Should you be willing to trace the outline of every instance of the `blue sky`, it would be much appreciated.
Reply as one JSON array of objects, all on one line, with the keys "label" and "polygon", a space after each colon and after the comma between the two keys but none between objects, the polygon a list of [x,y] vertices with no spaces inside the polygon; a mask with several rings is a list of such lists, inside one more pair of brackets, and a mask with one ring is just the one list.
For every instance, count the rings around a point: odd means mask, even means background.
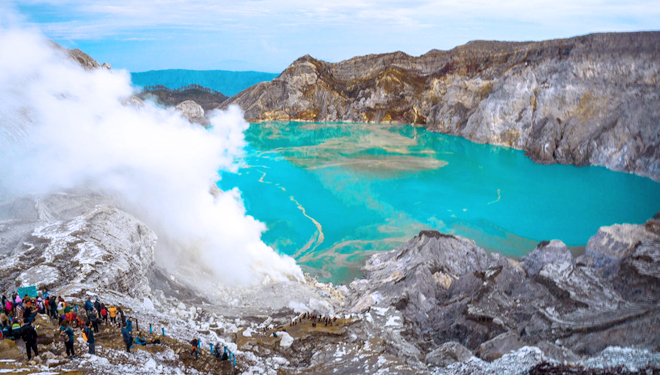
[{"label": "blue sky", "polygon": [[435,1],[411,0],[296,0],[292,1],[276,0],[148,0],[9,0],[9,5],[22,14],[23,22],[37,25],[47,37],[69,48],[80,48],[101,62],[108,62],[114,67],[136,71],[175,68],[208,70],[213,69],[280,72],[298,57],[308,54],[325,61],[336,62],[358,55],[399,51],[414,55],[420,55],[432,49],[449,49],[476,39],[522,41],[560,38],[596,32],[654,30],[660,30],[660,0],[621,1],[601,0],[439,0]]}]

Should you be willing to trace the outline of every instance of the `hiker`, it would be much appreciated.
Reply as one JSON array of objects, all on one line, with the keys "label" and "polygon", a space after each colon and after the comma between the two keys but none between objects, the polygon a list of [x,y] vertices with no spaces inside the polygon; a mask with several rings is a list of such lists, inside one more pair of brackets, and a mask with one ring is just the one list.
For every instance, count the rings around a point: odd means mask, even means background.
[{"label": "hiker", "polygon": [[146,339],[141,331],[138,331],[137,336],[135,339],[135,342],[137,345],[146,346],[147,342]]},{"label": "hiker", "polygon": [[35,327],[31,324],[27,322],[22,333],[22,337],[25,342],[28,361],[32,359],[32,351],[35,357],[38,356],[37,339],[38,335]]},{"label": "hiker", "polygon": [[23,313],[23,319],[25,324],[28,324],[34,321],[38,312],[37,309],[32,303],[28,302],[25,309]]},{"label": "hiker", "polygon": [[90,297],[87,297],[86,301],[85,302],[85,309],[88,314],[93,308],[93,306]]},{"label": "hiker", "polygon": [[99,331],[98,323],[98,319],[96,311],[93,309],[88,312],[88,319],[91,324],[93,327],[94,332],[98,333]]},{"label": "hiker", "polygon": [[43,314],[44,312],[44,305],[43,301],[41,297],[38,297],[36,303],[36,307],[38,311],[38,313]]},{"label": "hiker", "polygon": [[133,329],[133,322],[132,324],[133,318],[129,317],[126,320],[126,326],[128,330],[129,333],[132,333]]},{"label": "hiker", "polygon": [[66,304],[61,296],[59,299],[57,306],[57,313],[59,317],[65,313],[64,311],[66,306]]},{"label": "hiker", "polygon": [[117,311],[119,312],[120,316],[120,326],[122,326],[126,324],[126,320],[125,315],[121,307],[119,306],[117,306]]},{"label": "hiker", "polygon": [[105,305],[104,306],[102,303],[100,313],[101,311],[101,318],[103,322],[107,324],[108,322],[108,310]]},{"label": "hiker", "polygon": [[51,297],[49,302],[50,306],[50,314],[51,318],[57,318],[57,296],[53,296],[55,297]]},{"label": "hiker", "polygon": [[43,313],[50,317],[51,316],[50,307],[50,299],[45,297],[43,305],[44,307],[44,311]]},{"label": "hiker", "polygon": [[116,321],[117,311],[117,307],[113,306],[111,306],[108,310],[108,314],[110,318],[110,322],[114,324],[114,323],[118,323]]},{"label": "hiker", "polygon": [[6,300],[4,305],[5,313],[9,316],[11,316],[13,313],[13,303],[10,301],[12,300]]},{"label": "hiker", "polygon": [[198,345],[199,347],[199,341],[196,337],[195,339],[191,340],[191,357],[194,356],[197,361],[199,354]]},{"label": "hiker", "polygon": [[133,337],[130,332],[127,328],[125,324],[124,324],[121,330],[123,340],[126,346],[126,351],[129,352],[133,342]]},{"label": "hiker", "polygon": [[226,346],[223,346],[223,352],[221,353],[219,349],[220,344],[218,342],[214,347],[214,357],[219,361],[224,361],[228,359],[227,348]]},{"label": "hiker", "polygon": [[89,354],[94,355],[95,355],[95,346],[94,331],[92,328],[92,323],[93,322],[89,321],[86,323],[86,327],[83,331],[87,339],[87,343],[89,348]]},{"label": "hiker", "polygon": [[94,303],[94,308],[95,308],[97,312],[97,316],[100,316],[101,305],[98,297],[97,297]]},{"label": "hiker", "polygon": [[74,333],[71,327],[69,327],[69,323],[65,320],[60,328],[60,334],[63,338],[65,344],[67,357],[71,358],[75,356],[74,349]]}]

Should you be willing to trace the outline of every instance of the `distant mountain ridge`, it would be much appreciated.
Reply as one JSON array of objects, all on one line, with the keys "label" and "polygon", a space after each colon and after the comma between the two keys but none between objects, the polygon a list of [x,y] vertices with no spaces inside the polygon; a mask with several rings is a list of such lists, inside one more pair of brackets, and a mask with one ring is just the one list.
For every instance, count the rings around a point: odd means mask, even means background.
[{"label": "distant mountain ridge", "polygon": [[614,170],[630,172],[660,180],[660,32],[593,34],[565,39],[531,42],[474,41],[447,51],[433,50],[419,57],[410,56],[402,52],[357,57],[336,63],[329,63],[306,55],[295,61],[273,81],[260,83],[223,102],[220,109],[237,103],[250,121],[297,120],[301,121],[390,122],[420,124],[432,131],[461,136],[473,141],[506,146],[524,150],[535,161],[548,164],[601,165]]},{"label": "distant mountain ridge", "polygon": [[230,97],[235,95],[253,85],[266,81],[271,81],[279,75],[279,73],[272,73],[249,71],[202,70],[169,69],[167,70],[156,70],[144,72],[135,72],[131,73],[131,77],[134,84],[138,86],[152,86],[161,85],[171,89],[177,89],[194,84],[212,89]]}]

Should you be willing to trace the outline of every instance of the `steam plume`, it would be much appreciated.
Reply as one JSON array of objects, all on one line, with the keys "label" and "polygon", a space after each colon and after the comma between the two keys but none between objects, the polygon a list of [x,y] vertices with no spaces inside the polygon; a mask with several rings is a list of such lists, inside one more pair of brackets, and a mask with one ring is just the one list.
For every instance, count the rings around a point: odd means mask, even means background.
[{"label": "steam plume", "polygon": [[218,170],[235,168],[234,161],[244,147],[243,131],[248,127],[237,107],[211,115],[211,130],[191,124],[177,113],[146,103],[142,109],[122,104],[132,93],[128,72],[102,69],[85,71],[36,32],[0,26],[0,198],[9,198],[29,193],[42,194],[68,190],[83,190],[112,197],[125,209],[147,223],[160,236],[156,257],[162,265],[196,264],[214,272],[218,279],[229,285],[250,285],[269,280],[301,279],[302,273],[292,258],[278,255],[260,240],[265,225],[246,215],[238,189],[210,193],[210,188],[218,179]]}]

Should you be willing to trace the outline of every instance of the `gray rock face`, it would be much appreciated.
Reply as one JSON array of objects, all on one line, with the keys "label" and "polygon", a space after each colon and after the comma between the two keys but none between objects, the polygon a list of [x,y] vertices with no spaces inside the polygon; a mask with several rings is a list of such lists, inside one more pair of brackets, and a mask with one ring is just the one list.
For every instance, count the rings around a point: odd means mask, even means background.
[{"label": "gray rock face", "polygon": [[516,350],[524,346],[517,333],[511,331],[499,335],[492,339],[480,344],[476,351],[479,357],[480,358],[488,361],[492,361],[501,358],[503,355]]},{"label": "gray rock face", "polygon": [[559,263],[567,262],[572,263],[573,261],[572,255],[569,250],[563,242],[557,240],[553,240],[549,242],[542,242],[536,247],[534,251],[525,257],[521,264],[530,277],[536,276],[546,264]]},{"label": "gray rock face", "polygon": [[425,124],[429,130],[462,136],[477,142],[502,145],[525,150],[536,162],[605,166],[611,169],[632,172],[660,180],[660,105],[660,32],[594,34],[567,39],[521,43],[475,41],[448,51],[433,50],[419,57],[413,57],[400,52],[357,57],[337,63],[328,63],[306,56],[295,61],[275,80],[258,84],[223,102],[220,107],[239,104],[250,121],[290,120],[317,121],[394,122]]},{"label": "gray rock face", "polygon": [[425,360],[428,363],[440,367],[445,367],[453,363],[465,361],[472,357],[472,352],[458,343],[454,342],[448,342],[441,345],[436,349],[426,355]]},{"label": "gray rock face", "polygon": [[[497,254],[487,254],[471,241],[430,231],[424,231],[405,245],[393,252],[374,255],[367,263],[365,279],[352,282],[348,303],[349,312],[363,312],[372,309],[396,308],[404,320],[405,330],[404,336],[413,342],[434,361],[443,343],[455,342],[473,351],[484,360],[492,361],[526,345],[542,347],[548,357],[574,358],[574,353],[592,355],[611,345],[628,346],[635,345],[652,348],[660,344],[660,339],[647,328],[660,322],[660,309],[656,292],[660,283],[656,277],[659,248],[654,240],[650,240],[632,250],[623,252],[628,255],[616,258],[618,274],[611,278],[605,277],[597,262],[587,264],[584,260],[576,261],[561,241],[543,242],[520,263]],[[595,237],[614,231],[620,234],[617,243],[636,243],[634,238],[655,238],[656,222],[652,220],[643,226],[635,226],[626,232],[617,231],[618,226],[603,228]],[[613,240],[600,242],[595,239],[593,243],[614,244]],[[611,251],[615,246],[604,246],[603,252]],[[592,255],[598,250],[593,245]]]},{"label": "gray rock face", "polygon": [[[12,238],[19,238],[16,245],[2,261],[3,266],[0,270],[0,290],[8,292],[22,286],[35,285],[39,288],[46,287],[64,295],[74,295],[101,288],[136,297],[150,294],[148,272],[154,261],[154,250],[157,238],[146,225],[132,216],[111,206],[102,203],[91,206],[98,198],[66,195],[62,194],[33,201],[34,211],[26,210],[27,215],[2,222],[5,233],[13,233]],[[30,199],[26,198],[12,204],[5,204],[3,212],[8,216],[17,205],[27,206]]]}]

